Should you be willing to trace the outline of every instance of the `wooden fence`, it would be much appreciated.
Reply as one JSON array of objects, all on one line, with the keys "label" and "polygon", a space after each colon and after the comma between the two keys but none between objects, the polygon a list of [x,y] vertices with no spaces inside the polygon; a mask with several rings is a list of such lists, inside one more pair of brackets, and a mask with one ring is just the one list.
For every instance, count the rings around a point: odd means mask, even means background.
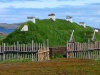
[{"label": "wooden fence", "polygon": [[20,59],[29,59],[33,61],[38,61],[49,60],[49,51],[48,40],[45,41],[45,42],[41,44],[39,43],[40,44],[34,43],[34,42],[33,40],[31,44],[19,44],[18,42],[13,44],[14,45],[9,45],[5,43],[2,43],[1,47],[0,45],[0,61],[5,60]]},{"label": "wooden fence", "polygon": [[66,57],[69,58],[79,58],[92,59],[100,60],[100,42],[96,42],[92,43],[88,42],[89,43],[81,43],[77,42],[73,43],[68,43],[67,41],[66,48]]}]

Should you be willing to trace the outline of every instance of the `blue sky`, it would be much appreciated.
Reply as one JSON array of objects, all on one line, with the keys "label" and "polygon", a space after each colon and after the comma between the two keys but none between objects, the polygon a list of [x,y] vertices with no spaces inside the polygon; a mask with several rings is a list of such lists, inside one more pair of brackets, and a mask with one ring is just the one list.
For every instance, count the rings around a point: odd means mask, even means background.
[{"label": "blue sky", "polygon": [[27,16],[35,16],[37,18],[44,19],[48,18],[48,14],[53,13],[57,14],[56,15],[56,18],[65,19],[66,19],[66,16],[71,16],[73,17],[73,21],[77,23],[81,22],[85,22],[88,26],[100,28],[100,0],[90,0],[92,1],[86,0],[0,0],[0,23],[18,23],[27,21]]}]

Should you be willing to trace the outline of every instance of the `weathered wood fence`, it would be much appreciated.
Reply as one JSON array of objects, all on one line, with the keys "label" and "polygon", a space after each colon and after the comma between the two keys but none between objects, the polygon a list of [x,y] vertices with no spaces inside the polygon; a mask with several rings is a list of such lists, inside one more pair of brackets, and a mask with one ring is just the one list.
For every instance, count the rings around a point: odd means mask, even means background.
[{"label": "weathered wood fence", "polygon": [[21,59],[29,59],[33,61],[38,61],[49,60],[49,51],[48,40],[45,41],[45,42],[41,44],[39,43],[40,44],[34,43],[34,42],[33,40],[31,44],[19,44],[18,42],[13,44],[14,45],[9,45],[5,43],[2,43],[1,47],[0,45],[0,59],[1,61],[4,60]]},{"label": "weathered wood fence", "polygon": [[92,59],[100,60],[100,42],[96,42],[92,43],[88,42],[89,43],[81,43],[77,42],[73,43],[68,43],[67,41],[66,48],[66,57],[69,58],[79,58]]}]

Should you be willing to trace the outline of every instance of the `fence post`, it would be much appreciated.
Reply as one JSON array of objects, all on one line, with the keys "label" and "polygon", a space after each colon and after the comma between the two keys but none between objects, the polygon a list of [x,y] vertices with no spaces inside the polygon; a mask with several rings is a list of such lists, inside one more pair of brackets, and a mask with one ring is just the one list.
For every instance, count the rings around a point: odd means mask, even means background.
[{"label": "fence post", "polygon": [[46,49],[47,51],[49,47],[48,42],[48,38],[46,41]]},{"label": "fence post", "polygon": [[17,40],[17,51],[19,48],[19,42]]},{"label": "fence post", "polygon": [[39,49],[40,51],[40,47],[41,47],[39,42]]},{"label": "fence post", "polygon": [[17,52],[17,59],[19,59],[19,51],[18,53],[19,49],[18,51],[19,47],[19,42],[17,40],[17,50],[16,48]]},{"label": "fence post", "polygon": [[3,60],[5,60],[5,43],[3,43]]},{"label": "fence post", "polygon": [[76,58],[76,54],[75,47],[75,43],[73,41],[72,45],[72,49],[74,50],[72,50],[74,54],[74,58]]},{"label": "fence post", "polygon": [[[50,54],[49,47],[49,43],[48,39],[47,39],[45,44],[44,44],[45,47],[44,48],[46,49],[47,57],[48,61],[50,59],[49,56],[50,56],[49,52]],[[46,47],[45,45],[46,44]]]},{"label": "fence post", "polygon": [[38,61],[38,53],[36,53],[36,61]]},{"label": "fence post", "polygon": [[32,50],[33,52],[34,43],[33,39],[32,42]]},{"label": "fence post", "polygon": [[91,58],[90,55],[90,39],[88,39],[88,58],[90,59]]},{"label": "fence post", "polygon": [[32,51],[32,61],[34,61],[34,56]]},{"label": "fence post", "polygon": [[67,40],[66,47],[66,58],[68,58],[68,42]]}]

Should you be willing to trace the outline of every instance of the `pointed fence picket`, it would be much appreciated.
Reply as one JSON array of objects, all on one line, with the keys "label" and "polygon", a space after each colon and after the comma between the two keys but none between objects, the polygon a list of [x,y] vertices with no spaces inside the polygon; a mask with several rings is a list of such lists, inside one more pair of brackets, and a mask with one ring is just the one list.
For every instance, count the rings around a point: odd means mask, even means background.
[{"label": "pointed fence picket", "polygon": [[[42,44],[40,46],[40,42],[39,44],[35,43],[34,43],[33,39],[31,44],[19,44],[19,42],[15,43],[17,44],[14,43],[13,45],[9,45],[5,43],[2,43],[2,45],[0,45],[0,61],[5,60],[20,59],[29,59],[33,61],[40,61],[44,60],[43,57],[44,58],[48,57],[48,58],[48,59],[45,60],[48,60],[49,60],[49,58],[48,56],[49,56],[49,49],[48,44],[48,40],[47,40]],[[40,50],[42,54],[42,57],[39,56],[41,56],[39,52]],[[37,58],[41,58],[43,59],[40,60]],[[47,53],[46,57],[45,56],[44,54]]]}]

